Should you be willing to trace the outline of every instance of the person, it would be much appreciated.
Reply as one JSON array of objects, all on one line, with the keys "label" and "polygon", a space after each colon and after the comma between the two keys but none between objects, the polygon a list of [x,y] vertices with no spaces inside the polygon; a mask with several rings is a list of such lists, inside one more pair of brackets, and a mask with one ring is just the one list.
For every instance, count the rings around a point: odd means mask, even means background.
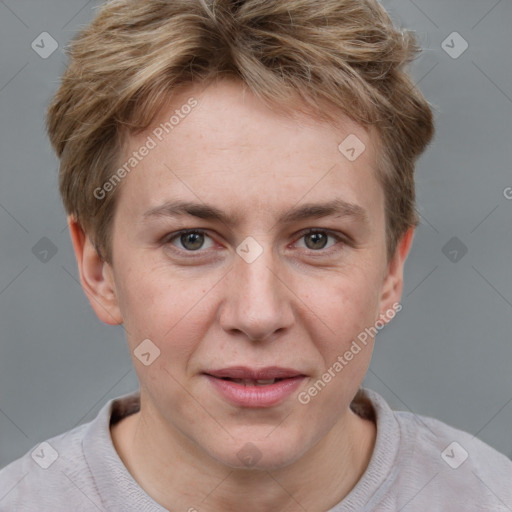
[{"label": "person", "polygon": [[412,33],[396,28],[377,0],[112,0],[71,43],[69,64],[47,114],[49,138],[60,160],[60,190],[66,210],[81,283],[95,313],[104,323],[123,326],[141,389],[107,402],[94,420],[41,443],[0,472],[0,511],[15,511],[257,511],[512,511],[512,461],[472,436],[431,418],[395,411],[377,393],[361,387],[378,332],[400,312],[404,265],[418,221],[415,208],[414,167],[434,133],[432,110],[408,74],[408,65],[419,51]]}]

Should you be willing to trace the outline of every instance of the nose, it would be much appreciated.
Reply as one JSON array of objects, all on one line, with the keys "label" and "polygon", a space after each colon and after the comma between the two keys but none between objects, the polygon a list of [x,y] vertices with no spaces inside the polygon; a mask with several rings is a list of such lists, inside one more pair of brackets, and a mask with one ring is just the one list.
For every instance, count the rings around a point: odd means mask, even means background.
[{"label": "nose", "polygon": [[251,341],[271,339],[275,334],[286,332],[293,323],[294,317],[292,302],[292,294],[287,286],[283,283],[284,277],[278,276],[279,268],[279,263],[275,261],[271,249],[265,248],[260,256],[253,262],[249,263],[236,254],[233,270],[226,276],[225,287],[225,295],[219,319],[222,328],[231,334],[242,333]]}]

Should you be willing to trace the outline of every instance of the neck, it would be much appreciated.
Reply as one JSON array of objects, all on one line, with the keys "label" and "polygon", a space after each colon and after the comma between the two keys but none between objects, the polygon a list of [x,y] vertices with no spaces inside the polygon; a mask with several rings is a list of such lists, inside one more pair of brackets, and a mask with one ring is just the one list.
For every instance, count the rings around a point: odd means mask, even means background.
[{"label": "neck", "polygon": [[160,418],[156,418],[142,406],[139,412],[125,418],[111,427],[112,438],[117,452],[130,473],[147,494],[168,510],[179,510],[213,512],[243,510],[249,512],[262,512],[278,510],[288,512],[300,510],[325,511],[339,503],[351,490],[366,470],[374,448],[376,429],[374,422],[359,417],[349,409],[323,438],[307,452],[288,466],[269,469],[237,469],[226,466],[211,457],[189,439],[173,429]]}]

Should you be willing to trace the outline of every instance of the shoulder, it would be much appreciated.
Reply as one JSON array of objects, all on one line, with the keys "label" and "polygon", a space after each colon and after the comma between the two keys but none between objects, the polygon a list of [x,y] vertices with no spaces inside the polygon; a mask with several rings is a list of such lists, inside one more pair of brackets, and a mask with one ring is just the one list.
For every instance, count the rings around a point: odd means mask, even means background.
[{"label": "shoulder", "polygon": [[394,414],[399,424],[403,436],[410,442],[414,442],[415,454],[427,457],[436,454],[437,462],[442,462],[452,469],[457,469],[462,466],[476,470],[508,469],[512,471],[512,463],[510,459],[476,437],[469,433],[451,426],[437,419],[409,412],[395,411]]},{"label": "shoulder", "polygon": [[134,392],[112,399],[105,403],[95,418],[91,421],[36,445],[24,455],[10,464],[0,471],[0,512],[56,512],[104,510],[102,504],[105,499],[111,499],[115,504],[121,503],[125,496],[139,491],[137,487],[119,458],[112,443],[110,425],[139,409],[140,405],[138,392]]},{"label": "shoulder", "polygon": [[374,420],[378,426],[374,450],[365,474],[349,496],[347,507],[338,510],[362,509],[377,512],[408,510],[416,512],[480,512],[484,511],[503,512],[512,512],[512,461],[505,456],[467,432],[455,428],[435,419],[409,412],[393,411],[382,396],[371,390],[364,388],[356,395],[356,403],[352,408],[360,415]]},{"label": "shoulder", "polygon": [[[400,426],[401,438],[400,460],[403,468],[401,479],[411,485],[428,497],[433,506],[435,502],[440,509],[452,503],[450,510],[488,510],[499,511],[512,510],[512,461],[493,448],[467,432],[455,428],[436,419],[407,412],[393,412]],[[420,491],[421,486],[425,486],[426,491]]]},{"label": "shoulder", "polygon": [[34,446],[24,455],[0,470],[0,512],[33,512],[34,510],[59,512],[66,510],[82,511],[94,509],[93,503],[102,511],[93,483],[93,479],[84,456],[82,444],[83,438],[93,421],[51,438]]}]

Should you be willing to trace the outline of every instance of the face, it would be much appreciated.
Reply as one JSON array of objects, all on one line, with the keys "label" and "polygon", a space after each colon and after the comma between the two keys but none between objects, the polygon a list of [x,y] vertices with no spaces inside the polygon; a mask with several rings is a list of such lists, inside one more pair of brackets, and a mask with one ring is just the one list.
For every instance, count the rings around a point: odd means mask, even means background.
[{"label": "face", "polygon": [[[384,197],[375,172],[375,136],[341,115],[338,127],[301,115],[294,119],[276,114],[236,82],[222,81],[203,89],[192,85],[174,99],[172,106],[148,131],[130,139],[126,159],[151,139],[156,143],[122,181],[113,225],[112,266],[105,264],[92,306],[107,323],[123,322],[141,388],[142,411],[147,423],[165,430],[167,436],[230,467],[241,467],[251,455],[258,467],[283,467],[304,455],[334,427],[348,421],[350,403],[362,381],[370,361],[372,340],[352,345],[365,328],[372,327],[400,299],[402,259],[386,260]],[[183,106],[193,97],[198,104],[167,133],[154,130]],[[337,148],[349,135],[356,136],[367,148],[352,162]],[[134,353],[146,352],[144,365]]]}]

